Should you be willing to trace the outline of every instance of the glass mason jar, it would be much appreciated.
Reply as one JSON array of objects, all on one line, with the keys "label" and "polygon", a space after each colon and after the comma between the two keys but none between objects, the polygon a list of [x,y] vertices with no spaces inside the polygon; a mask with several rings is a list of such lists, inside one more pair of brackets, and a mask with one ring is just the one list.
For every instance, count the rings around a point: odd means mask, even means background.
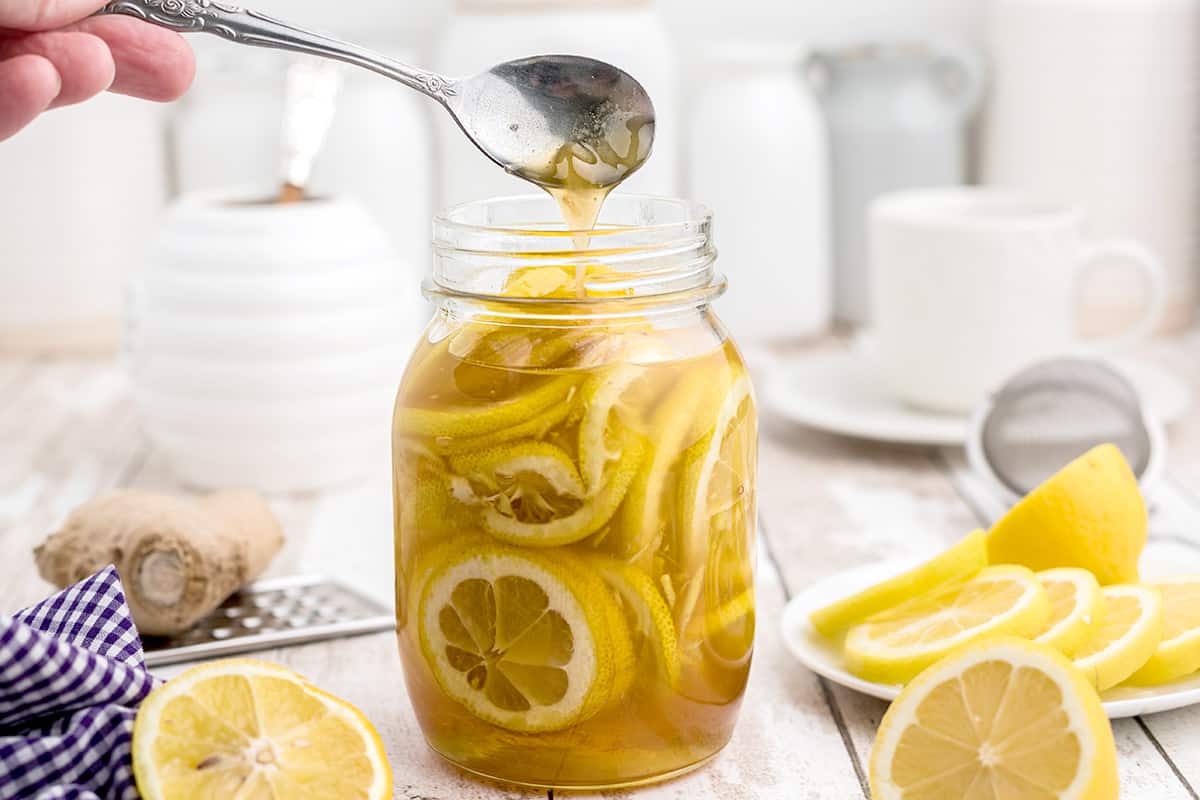
[{"label": "glass mason jar", "polygon": [[609,198],[597,229],[586,236],[564,230],[550,197],[513,197],[458,206],[435,221],[435,271],[425,290],[438,309],[407,368],[397,398],[394,421],[395,556],[399,647],[410,697],[427,740],[437,752],[466,770],[501,781],[549,788],[604,788],[649,782],[689,771],[716,754],[729,739],[748,675],[754,631],[756,413],[749,378],[738,352],[709,306],[725,286],[714,270],[710,215],[705,208],[682,201],[629,195]]}]

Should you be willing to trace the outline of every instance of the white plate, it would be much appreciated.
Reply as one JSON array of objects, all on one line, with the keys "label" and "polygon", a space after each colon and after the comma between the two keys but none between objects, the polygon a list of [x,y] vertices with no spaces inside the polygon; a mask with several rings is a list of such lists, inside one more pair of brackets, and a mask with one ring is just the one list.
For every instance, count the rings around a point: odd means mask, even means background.
[{"label": "white plate", "polygon": [[[885,700],[893,700],[899,693],[902,687],[863,680],[844,669],[840,652],[814,629],[807,618],[812,611],[914,566],[920,560],[891,560],[866,565],[834,574],[814,584],[789,602],[782,618],[782,633],[786,646],[799,661],[814,672],[850,689]],[[1114,688],[1102,694],[1104,708],[1109,718],[1120,718],[1169,710],[1200,703],[1200,673],[1159,687],[1143,688]]]}]

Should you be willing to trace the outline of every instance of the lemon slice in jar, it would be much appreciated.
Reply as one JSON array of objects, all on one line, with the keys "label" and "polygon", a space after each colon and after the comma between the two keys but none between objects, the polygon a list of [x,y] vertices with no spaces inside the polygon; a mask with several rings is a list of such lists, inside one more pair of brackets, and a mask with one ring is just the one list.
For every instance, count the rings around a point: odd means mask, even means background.
[{"label": "lemon slice in jar", "polygon": [[642,561],[655,552],[662,542],[667,519],[663,511],[672,469],[682,454],[704,431],[697,431],[698,420],[713,419],[730,381],[730,370],[689,369],[668,393],[654,411],[649,428],[653,432],[651,448],[629,491],[628,497],[622,507],[616,533],[607,540],[606,548],[620,558],[630,561]]},{"label": "lemon slice in jar", "polygon": [[[754,525],[753,484],[756,461],[756,423],[750,379],[743,374],[736,378],[724,397],[711,432],[685,452],[679,497],[680,531],[674,554],[680,569],[679,599],[676,605],[676,624],[680,631],[688,628],[704,586],[713,543],[724,536],[732,537],[731,546],[747,548],[750,537],[745,534]],[[747,553],[735,558],[749,560]]]},{"label": "lemon slice in jar", "polygon": [[620,504],[639,465],[646,446],[641,438],[625,431],[621,460],[604,475],[607,479],[597,493],[589,495],[571,457],[563,450],[552,443],[527,441],[499,446],[486,451],[452,458],[450,467],[463,480],[457,493],[482,507],[481,519],[484,529],[500,540],[525,546],[550,547],[573,543],[594,533],[606,524]]},{"label": "lemon slice in jar", "polygon": [[[635,660],[650,657],[657,666],[658,673],[671,687],[678,686],[680,670],[678,642],[670,610],[659,589],[647,574],[618,560],[600,554],[589,559],[589,564],[598,572],[617,600],[631,634]],[[631,680],[637,665],[629,672]]]},{"label": "lemon slice in jar", "polygon": [[444,446],[459,438],[478,437],[514,429],[555,406],[570,403],[577,390],[577,378],[572,375],[563,375],[543,379],[533,388],[505,400],[477,405],[450,406],[437,408],[405,407],[398,410],[396,417],[396,432],[401,434],[434,437],[435,445]]},{"label": "lemon slice in jar", "polygon": [[624,466],[631,460],[625,450],[635,440],[625,434],[631,420],[622,418],[626,410],[648,407],[654,387],[648,378],[650,369],[639,365],[623,363],[591,375],[581,388],[580,403],[584,410],[579,429],[579,457],[580,473],[589,492],[596,493],[606,484],[606,474],[613,463]]},{"label": "lemon slice in jar", "polygon": [[417,614],[422,652],[443,691],[478,717],[493,724],[518,732],[544,732],[564,729],[589,718],[611,699],[620,672],[628,672],[633,657],[621,613],[602,581],[568,553],[524,550],[490,543],[452,554],[426,579]]}]

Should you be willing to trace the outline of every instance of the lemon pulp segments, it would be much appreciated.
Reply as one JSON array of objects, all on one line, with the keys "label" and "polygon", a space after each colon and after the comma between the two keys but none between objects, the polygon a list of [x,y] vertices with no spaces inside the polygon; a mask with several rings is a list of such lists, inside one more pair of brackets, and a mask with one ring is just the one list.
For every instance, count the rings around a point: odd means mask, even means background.
[{"label": "lemon pulp segments", "polygon": [[847,632],[844,650],[848,668],[860,677],[885,683],[903,683],[954,649],[988,636],[1004,634],[1029,636],[1042,629],[1050,615],[1050,605],[1045,591],[1030,570],[1017,566],[994,566],[985,568],[969,580],[944,586],[871,618]]},{"label": "lemon pulp segments", "polygon": [[419,623],[422,651],[442,690],[482,719],[517,732],[551,731],[569,727],[595,713],[608,701],[616,684],[618,667],[628,668],[628,631],[616,627],[623,624],[622,615],[602,582],[568,553],[531,551],[499,545],[483,545],[468,552],[451,554],[426,582],[420,602]]},{"label": "lemon pulp segments", "polygon": [[283,800],[299,796],[356,797],[377,800],[392,797],[392,778],[381,740],[367,719],[354,707],[312,686],[299,675],[276,665],[244,659],[210,662],[191,668],[155,690],[144,701],[135,720],[133,735],[133,766],[139,793],[148,800],[200,797],[235,797],[247,800]]},{"label": "lemon pulp segments", "polygon": [[1099,692],[1116,685],[1127,678],[1148,661],[1162,638],[1163,618],[1162,598],[1159,590],[1149,587],[1131,584],[1106,586],[1102,590],[1104,616],[1092,638],[1074,654],[1074,664]]},{"label": "lemon pulp segments", "polygon": [[977,530],[933,558],[908,571],[813,612],[809,619],[821,634],[835,639],[851,626],[947,582],[967,579],[987,565],[986,536],[983,531]]},{"label": "lemon pulp segments", "polygon": [[1013,638],[984,641],[961,649],[926,670],[902,691],[884,715],[871,753],[870,786],[873,800],[992,800],[1003,798],[1118,800],[1118,780],[1115,743],[1098,695],[1062,655],[1048,646]]}]

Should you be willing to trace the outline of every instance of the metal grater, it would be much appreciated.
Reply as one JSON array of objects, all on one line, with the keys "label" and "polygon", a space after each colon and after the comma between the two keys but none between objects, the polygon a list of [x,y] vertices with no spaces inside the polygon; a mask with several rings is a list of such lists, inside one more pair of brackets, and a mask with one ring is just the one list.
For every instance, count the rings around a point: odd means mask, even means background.
[{"label": "metal grater", "polygon": [[146,666],[152,667],[211,657],[385,631],[395,629],[395,619],[390,609],[344,585],[319,576],[298,576],[257,582],[240,589],[211,614],[184,633],[171,637],[143,636]]}]

